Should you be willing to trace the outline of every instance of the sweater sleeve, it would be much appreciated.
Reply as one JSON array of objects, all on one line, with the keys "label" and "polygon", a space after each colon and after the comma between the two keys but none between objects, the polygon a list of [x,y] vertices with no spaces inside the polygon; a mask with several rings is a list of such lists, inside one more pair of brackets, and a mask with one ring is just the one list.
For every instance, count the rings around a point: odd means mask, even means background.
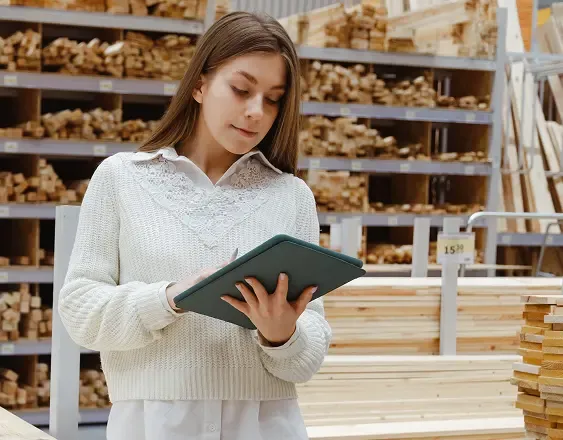
[{"label": "sweater sleeve", "polygon": [[180,316],[169,312],[163,304],[159,293],[168,285],[168,281],[149,283],[134,281],[119,286],[119,207],[115,189],[114,173],[112,171],[112,156],[102,162],[93,174],[82,202],[76,236],[65,281],[59,295],[58,309],[63,323],[69,334],[76,343],[89,349],[117,351],[141,348],[160,338],[162,329]]},{"label": "sweater sleeve", "polygon": [[[307,382],[320,368],[328,351],[332,335],[331,329],[325,318],[322,297],[310,302],[302,315],[298,318],[296,331],[293,336],[285,345],[278,347],[268,347],[260,344],[262,363],[271,374],[285,381],[297,383]],[[297,211],[296,238],[318,245],[320,232],[315,200],[312,192],[303,180],[295,178],[297,195]]]}]

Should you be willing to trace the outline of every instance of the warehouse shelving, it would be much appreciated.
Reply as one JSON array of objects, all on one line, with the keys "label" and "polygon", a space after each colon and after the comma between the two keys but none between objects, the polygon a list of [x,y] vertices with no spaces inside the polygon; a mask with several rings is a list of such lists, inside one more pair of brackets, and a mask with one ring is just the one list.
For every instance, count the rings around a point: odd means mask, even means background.
[{"label": "warehouse shelving", "polygon": [[[49,408],[39,408],[41,409],[13,411],[13,413],[30,424],[37,426],[45,426],[49,425]],[[79,414],[79,423],[86,424],[107,423],[110,410],[109,408],[81,408]]]},{"label": "warehouse shelving", "polygon": [[0,267],[0,284],[32,283],[53,283],[53,267],[12,267]]},{"label": "warehouse shelving", "polygon": [[[13,342],[0,342],[0,355],[9,355],[13,356],[24,355],[47,355],[51,354],[52,346],[50,339],[40,340],[36,341],[23,339]],[[95,353],[97,352],[85,348],[81,348],[81,353]]]},{"label": "warehouse shelving", "polygon": [[5,20],[29,23],[38,23],[101,28],[108,28],[186,34],[202,34],[204,30],[204,25],[203,21],[174,19],[149,16],[118,15],[116,14],[59,10],[55,9],[11,6],[0,6],[0,19]]},{"label": "warehouse shelving", "polygon": [[539,247],[543,245],[545,240],[545,245],[548,247],[556,247],[563,246],[563,234],[548,234],[546,239],[545,234],[537,233],[498,233],[498,246],[511,246],[534,247]]}]

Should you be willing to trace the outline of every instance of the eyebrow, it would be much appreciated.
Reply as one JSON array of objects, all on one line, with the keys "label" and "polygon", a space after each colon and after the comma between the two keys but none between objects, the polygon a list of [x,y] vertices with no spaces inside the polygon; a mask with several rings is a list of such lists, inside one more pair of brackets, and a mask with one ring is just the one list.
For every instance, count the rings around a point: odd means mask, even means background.
[{"label": "eyebrow", "polygon": [[[239,70],[235,72],[243,76],[251,82],[251,83],[256,84],[258,83],[257,79],[249,73],[241,70]],[[273,87],[271,88],[273,89],[285,89],[285,85],[278,85]]]}]

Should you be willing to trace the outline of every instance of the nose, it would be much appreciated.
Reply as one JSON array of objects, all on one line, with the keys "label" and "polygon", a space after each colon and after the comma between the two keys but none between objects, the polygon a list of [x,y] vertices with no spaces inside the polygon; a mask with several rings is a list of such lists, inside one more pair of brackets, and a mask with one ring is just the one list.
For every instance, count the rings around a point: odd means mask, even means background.
[{"label": "nose", "polygon": [[259,94],[257,94],[247,101],[247,105],[246,114],[247,117],[256,120],[260,120],[264,113],[264,98]]}]

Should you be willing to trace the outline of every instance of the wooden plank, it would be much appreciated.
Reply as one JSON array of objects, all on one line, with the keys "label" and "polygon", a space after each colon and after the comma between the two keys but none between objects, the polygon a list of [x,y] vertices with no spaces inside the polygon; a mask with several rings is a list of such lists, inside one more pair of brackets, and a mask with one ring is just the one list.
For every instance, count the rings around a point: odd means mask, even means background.
[{"label": "wooden plank", "polygon": [[55,439],[37,428],[29,424],[3,408],[0,407],[0,437],[4,439],[17,440],[55,440]]}]

